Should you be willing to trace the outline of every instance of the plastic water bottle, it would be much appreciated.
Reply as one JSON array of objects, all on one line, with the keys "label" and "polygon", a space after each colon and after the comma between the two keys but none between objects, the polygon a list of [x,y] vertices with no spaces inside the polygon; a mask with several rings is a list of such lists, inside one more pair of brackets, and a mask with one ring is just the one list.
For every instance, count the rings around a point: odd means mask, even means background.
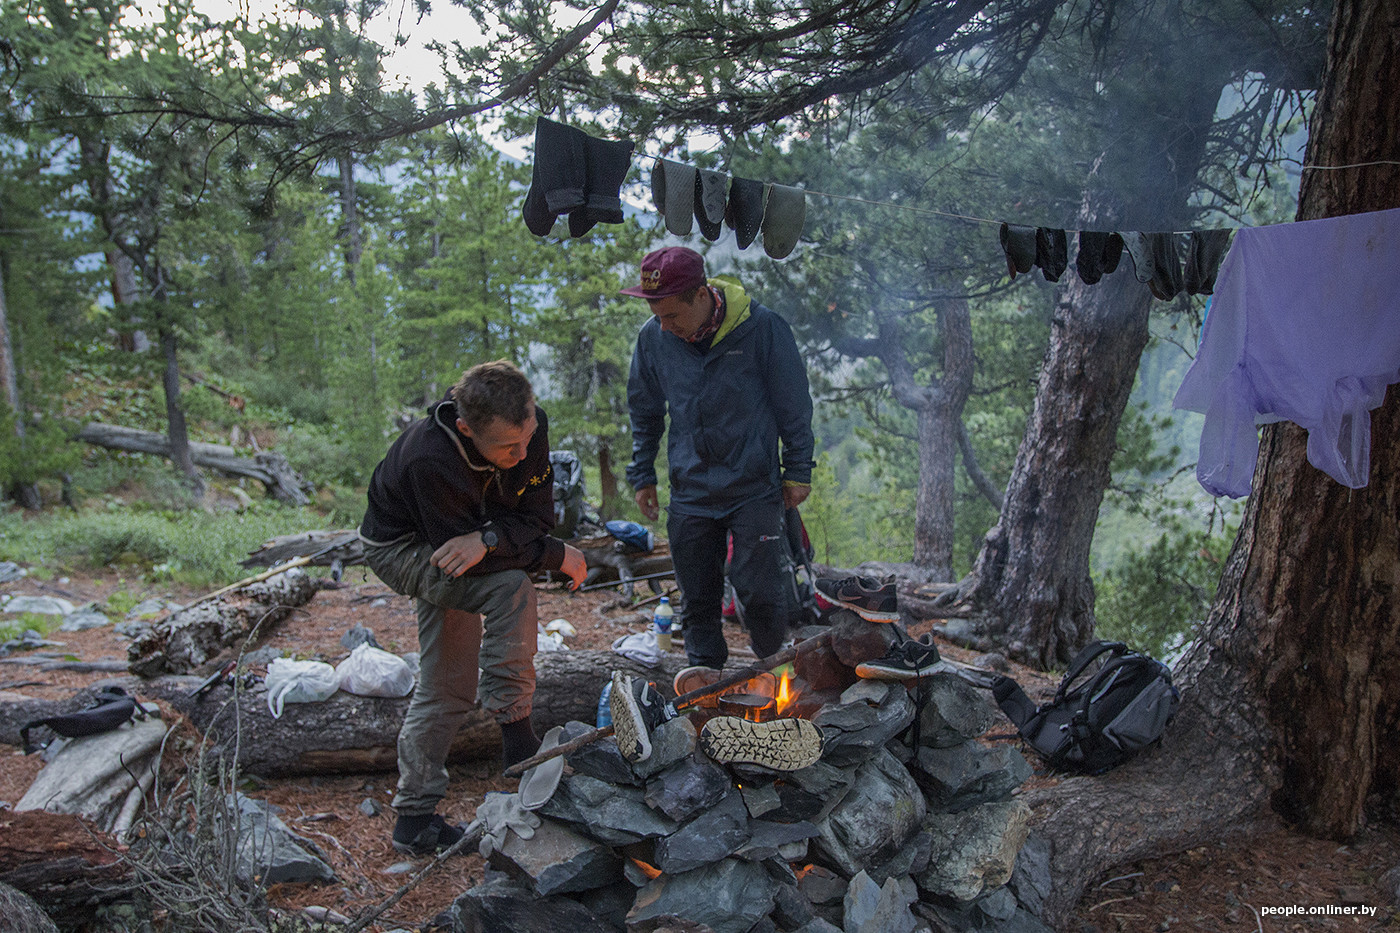
[{"label": "plastic water bottle", "polygon": [[596,727],[601,729],[612,725],[612,718],[610,708],[610,697],[612,684],[609,680],[602,689],[596,712]]},{"label": "plastic water bottle", "polygon": [[672,646],[671,635],[671,628],[674,614],[668,598],[663,596],[660,600],[653,617],[658,646],[663,651],[670,651]]}]

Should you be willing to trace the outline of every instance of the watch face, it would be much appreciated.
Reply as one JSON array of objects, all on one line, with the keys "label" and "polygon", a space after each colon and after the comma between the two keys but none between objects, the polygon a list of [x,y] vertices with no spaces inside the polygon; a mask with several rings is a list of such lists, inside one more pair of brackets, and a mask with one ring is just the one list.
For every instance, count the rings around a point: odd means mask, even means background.
[{"label": "watch face", "polygon": [[489,530],[482,533],[482,542],[488,549],[495,548],[498,543],[498,538],[497,533],[493,530]]}]

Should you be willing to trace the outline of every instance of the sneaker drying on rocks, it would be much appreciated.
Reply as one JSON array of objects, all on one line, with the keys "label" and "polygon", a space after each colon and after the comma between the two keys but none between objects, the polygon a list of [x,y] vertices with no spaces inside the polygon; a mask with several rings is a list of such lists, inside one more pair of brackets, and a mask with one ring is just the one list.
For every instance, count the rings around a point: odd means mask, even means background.
[{"label": "sneaker drying on rocks", "polygon": [[817,578],[815,585],[816,592],[830,602],[855,612],[867,621],[878,622],[894,622],[899,618],[896,586],[892,578],[883,582],[870,577],[855,575],[843,579]]}]

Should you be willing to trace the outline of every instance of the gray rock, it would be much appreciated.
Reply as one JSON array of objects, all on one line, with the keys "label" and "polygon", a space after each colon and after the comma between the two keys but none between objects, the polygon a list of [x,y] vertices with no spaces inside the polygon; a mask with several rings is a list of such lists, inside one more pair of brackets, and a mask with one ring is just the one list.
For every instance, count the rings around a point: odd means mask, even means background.
[{"label": "gray rock", "polygon": [[70,632],[77,632],[106,626],[111,624],[111,620],[93,604],[90,603],[77,609],[72,613],[66,616],[59,627],[59,631]]},{"label": "gray rock", "polygon": [[6,598],[0,597],[0,611],[7,613],[30,613],[44,615],[56,615],[65,616],[74,612],[75,606],[69,601],[49,596],[16,595]]},{"label": "gray rock", "polygon": [[1050,871],[1051,845],[1040,833],[1032,831],[1027,837],[1016,859],[1011,878],[1007,885],[1019,904],[1036,917],[1041,913],[1042,907],[1052,888],[1052,877]]},{"label": "gray rock", "polygon": [[152,628],[151,623],[131,620],[118,623],[113,626],[114,633],[122,637],[133,640],[140,637]]},{"label": "gray rock", "polygon": [[228,796],[228,805],[237,814],[238,830],[236,875],[245,883],[257,882],[262,884],[316,882],[333,881],[335,875],[315,844],[293,833],[275,814],[275,807],[236,792]]},{"label": "gray rock", "polygon": [[988,691],[977,688],[955,675],[941,674],[928,679],[929,699],[920,716],[920,744],[937,748],[952,747],[982,735],[1000,720],[1001,714]]},{"label": "gray rock", "polygon": [[939,930],[974,931],[978,933],[1053,933],[1053,930],[1032,914],[1015,904],[1014,898],[1007,894],[1005,888],[997,888],[970,904],[947,904],[939,902],[921,902],[917,908],[921,914],[935,921]]},{"label": "gray rock", "polygon": [[[566,761],[576,774],[586,775],[612,785],[638,785],[639,781],[630,764],[621,754],[614,741],[596,741],[582,747],[566,756]],[[593,730],[594,726],[575,720],[565,724],[560,737],[561,745]]]},{"label": "gray rock", "polygon": [[381,647],[375,638],[373,630],[358,623],[344,633],[340,640],[340,644],[348,651],[352,651],[361,644],[368,644],[376,649]]},{"label": "gray rock", "polygon": [[652,750],[650,755],[642,761],[633,763],[632,768],[640,778],[648,778],[693,755],[696,749],[698,735],[695,727],[688,716],[682,716],[659,725],[650,735]]},{"label": "gray rock", "polygon": [[1004,884],[1010,879],[1017,856],[1028,834],[1029,809],[1020,799],[987,803],[955,814],[934,813],[925,820],[924,826],[933,835],[933,852],[927,869],[915,877],[920,889],[934,895],[967,902],[973,901],[986,891]]},{"label": "gray rock", "polygon": [[8,583],[21,578],[28,574],[26,570],[13,562],[8,561],[0,562],[0,583]]},{"label": "gray rock", "polygon": [[892,738],[901,733],[912,723],[915,709],[913,702],[903,685],[871,680],[862,680],[848,688],[842,695],[839,703],[825,705],[812,719],[823,731],[823,761],[837,767],[864,762]]},{"label": "gray rock", "polygon": [[245,667],[265,667],[273,661],[283,656],[281,649],[269,645],[244,654],[240,659],[240,663]]},{"label": "gray rock", "polygon": [[149,620],[167,611],[173,614],[183,609],[182,605],[166,599],[157,597],[153,597],[142,601],[128,611],[125,617],[128,620]]},{"label": "gray rock", "polygon": [[541,897],[522,885],[496,876],[461,894],[445,913],[453,933],[482,930],[519,931],[567,930],[571,933],[612,933],[616,928],[600,920],[587,907],[575,900],[563,896]]},{"label": "gray rock", "polygon": [[[733,789],[733,784],[725,770],[704,756],[690,755],[650,777],[646,785],[645,803],[675,821],[684,822],[716,804]],[[773,798],[776,807],[778,797],[774,793]]]},{"label": "gray rock", "polygon": [[651,881],[638,892],[635,904],[627,917],[629,929],[645,928],[646,922],[669,917],[676,917],[706,926],[717,933],[747,933],[772,910],[775,898],[774,884],[762,865],[735,859],[725,860],[677,875],[664,874]]},{"label": "gray rock", "polygon": [[843,933],[842,929],[821,918],[816,918],[793,931],[793,933]]},{"label": "gray rock", "polygon": [[923,871],[928,865],[932,852],[933,839],[931,834],[924,830],[920,830],[889,859],[867,864],[866,871],[875,882],[882,885],[888,878],[911,876]]},{"label": "gray rock", "polygon": [[368,817],[378,817],[382,812],[382,807],[377,801],[372,798],[365,798],[358,807],[358,810],[364,815]]},{"label": "gray rock", "polygon": [[816,844],[835,868],[851,876],[862,870],[866,862],[884,853],[894,853],[918,831],[926,812],[925,799],[910,774],[889,752],[884,749],[859,769],[848,793],[826,818],[817,823],[822,832]]},{"label": "gray rock", "polygon": [[918,923],[908,906],[914,900],[896,878],[891,877],[882,885],[878,885],[862,870],[853,877],[844,899],[844,928],[847,933],[912,933]]},{"label": "gray rock", "polygon": [[587,891],[622,879],[622,861],[610,847],[587,838],[555,820],[543,819],[531,838],[523,839],[513,833],[508,834],[505,845],[493,852],[489,860],[492,866],[530,883],[535,893],[541,896],[571,892]]},{"label": "gray rock", "polygon": [[982,803],[1007,797],[1031,776],[1032,768],[1018,749],[1010,745],[984,746],[975,742],[965,742],[957,746],[939,748],[923,747],[918,750],[915,778],[926,794],[932,807],[950,812],[956,812]]},{"label": "gray rock", "polygon": [[121,836],[130,828],[154,779],[160,751],[168,726],[156,715],[149,715],[143,720],[132,720],[108,732],[52,742],[46,753],[47,763],[15,806],[16,810],[44,810],[49,812],[78,814],[105,831]]},{"label": "gray rock", "polygon": [[717,804],[673,833],[656,841],[655,849],[656,865],[667,874],[680,874],[719,861],[736,852],[749,840],[751,834],[747,812],[739,793],[730,793]]},{"label": "gray rock", "polygon": [[829,904],[844,899],[849,883],[842,877],[822,866],[812,866],[806,870],[799,882],[799,889],[812,904]]},{"label": "gray rock", "polygon": [[784,930],[796,929],[818,917],[810,901],[795,886],[782,883],[775,885],[775,902],[771,918]]},{"label": "gray rock", "polygon": [[641,788],[613,785],[584,774],[574,774],[563,779],[552,797],[538,812],[542,815],[571,824],[587,835],[607,845],[624,845],[650,838],[666,836],[675,831],[679,824],[648,806],[643,799]]},{"label": "gray rock", "polygon": [[772,783],[745,783],[739,788],[751,818],[758,818],[781,807],[781,799],[776,786]]},{"label": "gray rock", "polygon": [[775,823],[763,820],[750,820],[748,825],[750,833],[748,841],[734,853],[738,856],[753,861],[759,861],[780,857],[782,849],[794,843],[803,842],[818,835],[819,831],[815,825],[806,821],[791,823]]}]

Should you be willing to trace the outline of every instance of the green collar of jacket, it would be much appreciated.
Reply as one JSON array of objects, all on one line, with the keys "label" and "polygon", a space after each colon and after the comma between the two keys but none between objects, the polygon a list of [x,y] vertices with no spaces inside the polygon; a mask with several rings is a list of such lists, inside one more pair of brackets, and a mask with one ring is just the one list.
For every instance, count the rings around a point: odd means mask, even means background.
[{"label": "green collar of jacket", "polygon": [[715,346],[750,315],[751,300],[740,283],[730,276],[721,275],[710,278],[708,283],[722,292],[725,298],[726,314],[710,345]]}]

